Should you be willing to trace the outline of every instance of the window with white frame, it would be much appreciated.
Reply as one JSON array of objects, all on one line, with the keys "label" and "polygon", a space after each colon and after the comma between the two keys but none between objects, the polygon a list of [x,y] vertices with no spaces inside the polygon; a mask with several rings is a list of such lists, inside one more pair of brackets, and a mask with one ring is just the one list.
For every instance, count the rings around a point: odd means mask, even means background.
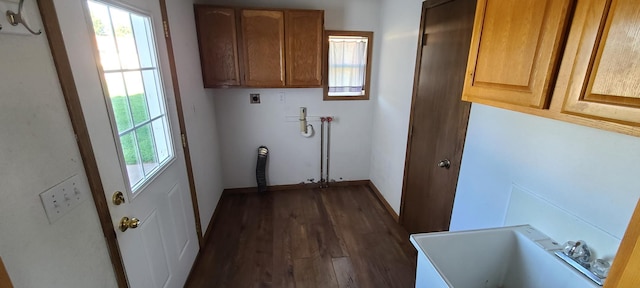
[{"label": "window with white frame", "polygon": [[99,64],[110,109],[114,133],[119,139],[119,149],[123,171],[126,170],[130,187],[133,194],[174,157],[174,153],[168,118],[166,113],[165,94],[161,79],[155,40],[150,17],[141,13],[97,1],[87,1],[100,60]]}]

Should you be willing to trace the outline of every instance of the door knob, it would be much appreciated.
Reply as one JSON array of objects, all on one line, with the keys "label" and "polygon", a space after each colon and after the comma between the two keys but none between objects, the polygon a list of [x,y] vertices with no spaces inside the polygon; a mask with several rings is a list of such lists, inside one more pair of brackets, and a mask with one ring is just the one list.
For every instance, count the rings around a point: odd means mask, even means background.
[{"label": "door knob", "polygon": [[438,163],[438,167],[448,169],[450,168],[451,164],[450,160],[446,159],[443,160]]},{"label": "door knob", "polygon": [[123,232],[130,228],[133,229],[137,228],[140,224],[140,220],[134,217],[130,218],[128,217],[123,217],[120,222],[119,225],[119,229]]}]

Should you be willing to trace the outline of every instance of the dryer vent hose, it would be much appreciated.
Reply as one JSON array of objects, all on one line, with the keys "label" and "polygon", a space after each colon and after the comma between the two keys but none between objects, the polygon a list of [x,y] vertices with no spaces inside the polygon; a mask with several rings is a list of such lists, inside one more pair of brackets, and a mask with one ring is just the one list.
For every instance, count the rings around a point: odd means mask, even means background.
[{"label": "dryer vent hose", "polygon": [[266,167],[268,153],[268,148],[265,146],[260,146],[258,149],[258,153],[256,171],[256,178],[257,182],[258,192],[262,193],[267,191]]}]

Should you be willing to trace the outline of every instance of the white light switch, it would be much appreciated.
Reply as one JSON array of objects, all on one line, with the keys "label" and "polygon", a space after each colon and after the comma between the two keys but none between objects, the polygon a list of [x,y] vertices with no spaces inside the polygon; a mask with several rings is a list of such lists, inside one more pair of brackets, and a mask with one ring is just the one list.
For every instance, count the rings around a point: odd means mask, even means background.
[{"label": "white light switch", "polygon": [[88,196],[85,187],[77,174],[71,177],[40,194],[41,199],[50,223],[53,223],[61,217],[83,202]]}]

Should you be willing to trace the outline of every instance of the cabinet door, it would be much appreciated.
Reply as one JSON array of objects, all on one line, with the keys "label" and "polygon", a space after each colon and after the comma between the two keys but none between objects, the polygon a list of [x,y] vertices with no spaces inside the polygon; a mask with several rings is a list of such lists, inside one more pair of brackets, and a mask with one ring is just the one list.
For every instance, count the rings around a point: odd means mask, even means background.
[{"label": "cabinet door", "polygon": [[577,50],[563,108],[563,112],[637,126],[640,126],[640,24],[640,4],[635,0],[594,0],[580,2],[576,8],[576,14],[567,47],[575,46]]},{"label": "cabinet door", "polygon": [[240,79],[238,55],[236,21],[235,12],[233,8],[223,8],[200,5],[195,5],[195,12],[201,61],[204,85],[206,87],[210,87],[231,86],[240,85]]},{"label": "cabinet door", "polygon": [[244,61],[245,85],[253,87],[281,87],[285,86],[284,29],[284,11],[262,10],[242,10],[241,14],[242,36],[242,46]]},{"label": "cabinet door", "polygon": [[324,12],[315,10],[287,10],[285,13],[286,35],[286,72],[287,86],[298,87],[320,87],[322,83],[322,41],[324,28]]},{"label": "cabinet door", "polygon": [[551,90],[559,63],[559,59],[572,0],[480,0],[477,5],[474,28],[463,93],[463,100],[491,104],[491,101],[532,107],[543,108],[548,105]]}]

